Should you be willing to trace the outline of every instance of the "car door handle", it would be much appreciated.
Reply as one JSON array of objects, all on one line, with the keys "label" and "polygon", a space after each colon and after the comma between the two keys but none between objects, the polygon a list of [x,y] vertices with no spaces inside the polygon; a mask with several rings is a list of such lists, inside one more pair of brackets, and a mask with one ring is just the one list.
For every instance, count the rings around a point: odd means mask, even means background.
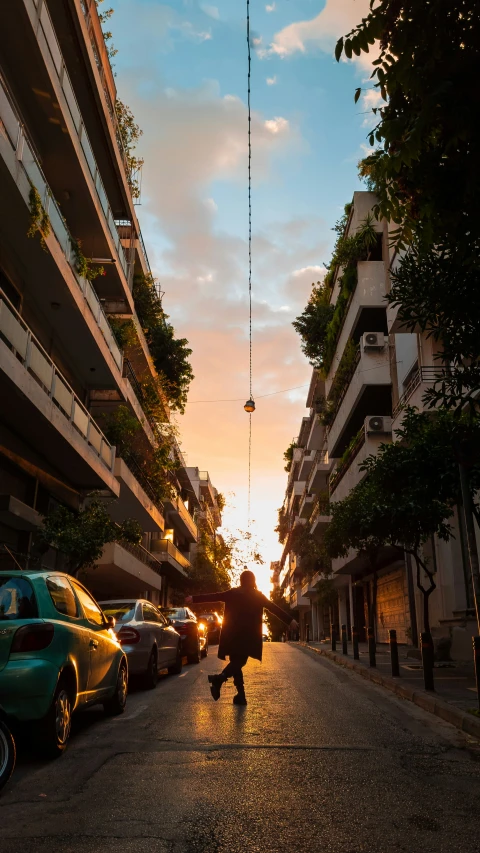
[{"label": "car door handle", "polygon": [[94,640],[91,640],[90,643],[90,647],[92,650],[96,650],[97,649],[99,644],[98,641]]}]

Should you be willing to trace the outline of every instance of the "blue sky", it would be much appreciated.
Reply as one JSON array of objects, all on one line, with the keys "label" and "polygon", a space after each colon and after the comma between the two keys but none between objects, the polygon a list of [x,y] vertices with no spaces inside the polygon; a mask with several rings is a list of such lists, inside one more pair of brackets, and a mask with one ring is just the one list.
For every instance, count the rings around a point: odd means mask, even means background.
[{"label": "blue sky", "polygon": [[[144,131],[137,150],[145,159],[141,205],[137,207],[152,266],[165,292],[164,304],[180,336],[190,339],[195,377],[186,414],[179,422],[188,463],[210,471],[214,484],[230,497],[229,525],[245,526],[247,419],[240,403],[199,403],[195,401],[248,397],[247,285],[246,102],[246,4],[240,0],[178,0],[169,4],[151,0],[111,0],[115,13],[108,23],[118,55],[114,58],[118,96],[130,106]],[[333,244],[332,228],[355,189],[361,188],[356,173],[371,119],[367,112],[377,101],[368,78],[370,70],[366,59],[337,63],[332,55],[335,41],[367,13],[369,0],[250,0],[251,30],[255,41],[252,62],[253,154],[253,209],[254,393],[259,399],[253,422],[253,515],[266,560],[275,559],[281,549],[274,541],[275,509],[282,504],[285,482],[282,455],[305,413],[305,389],[264,398],[259,395],[308,383],[311,373],[291,324],[307,301],[311,283],[320,278]],[[365,96],[355,105],[353,99],[354,88],[365,86]]]}]

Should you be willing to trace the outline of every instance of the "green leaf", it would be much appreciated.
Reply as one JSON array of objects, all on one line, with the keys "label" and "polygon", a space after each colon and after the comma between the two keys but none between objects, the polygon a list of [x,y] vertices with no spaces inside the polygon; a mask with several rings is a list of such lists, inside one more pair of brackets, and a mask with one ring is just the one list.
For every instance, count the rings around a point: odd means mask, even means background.
[{"label": "green leaf", "polygon": [[342,36],[341,38],[339,38],[336,44],[335,51],[335,57],[337,62],[340,60],[343,49],[344,44],[344,40]]},{"label": "green leaf", "polygon": [[351,59],[352,57],[352,41],[348,38],[344,43],[344,51],[347,58],[347,59]]},{"label": "green leaf", "polygon": [[360,97],[362,89],[360,88],[362,87],[358,87],[355,91],[354,102],[357,103]]}]

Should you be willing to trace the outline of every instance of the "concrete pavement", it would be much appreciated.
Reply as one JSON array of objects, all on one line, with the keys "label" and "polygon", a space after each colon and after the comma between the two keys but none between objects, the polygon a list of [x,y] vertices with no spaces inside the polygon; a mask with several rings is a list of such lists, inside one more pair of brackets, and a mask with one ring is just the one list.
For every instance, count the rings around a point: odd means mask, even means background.
[{"label": "concrete pavement", "polygon": [[131,694],[125,715],[112,721],[93,709],[77,719],[76,733],[66,754],[54,763],[35,762],[25,755],[0,800],[0,853],[191,853],[365,853],[477,853],[480,830],[480,746],[465,734],[371,683],[296,645],[267,644],[263,665],[251,661],[245,670],[248,707],[232,706],[233,686],[227,685],[218,704],[211,700],[205,675],[220,668],[212,653],[201,665],[185,667],[181,676],[163,678],[155,691]]}]

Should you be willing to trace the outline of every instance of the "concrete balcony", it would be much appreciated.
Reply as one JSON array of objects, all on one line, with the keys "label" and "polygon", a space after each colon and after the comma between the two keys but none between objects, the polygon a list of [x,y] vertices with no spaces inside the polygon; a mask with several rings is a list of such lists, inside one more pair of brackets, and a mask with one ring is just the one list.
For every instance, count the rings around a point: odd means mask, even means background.
[{"label": "concrete balcony", "polygon": [[[337,343],[336,352],[334,363],[338,362],[345,348],[347,342],[355,331],[355,340],[358,340],[359,333],[373,329],[379,328],[378,321],[384,314],[387,306],[386,299],[386,269],[383,261],[360,261],[357,265],[358,282],[351,299]],[[362,326],[359,331],[359,322]]]},{"label": "concrete balcony", "polygon": [[152,541],[151,545],[152,551],[156,558],[162,562],[163,571],[173,582],[184,581],[188,576],[188,570],[191,565],[189,560],[185,556],[170,540],[164,539],[157,539]]},{"label": "concrete balcony", "polygon": [[216,504],[216,493],[207,471],[199,471],[200,489],[201,493],[208,504],[213,508]]},{"label": "concrete balcony", "polygon": [[311,534],[319,541],[322,537],[326,528],[331,521],[330,508],[328,501],[319,501],[314,509],[311,519]]},{"label": "concrete balcony", "polygon": [[358,363],[350,381],[345,384],[335,416],[328,432],[328,447],[329,457],[340,457],[353,437],[360,429],[367,415],[372,412],[387,416],[391,416],[391,383],[389,350],[387,342],[383,350],[372,352],[365,352],[361,346]]},{"label": "concrete balcony", "polygon": [[302,594],[302,586],[298,584],[293,591],[290,598],[290,605],[292,609],[296,609],[303,610],[310,609],[311,605],[311,600]]},{"label": "concrete balcony", "polygon": [[298,478],[300,480],[306,481],[309,475],[316,458],[316,450],[310,449],[305,449],[302,455],[299,467]]},{"label": "concrete balcony", "polygon": [[[0,225],[7,247],[5,255],[11,252],[22,258],[22,277],[24,285],[24,302],[32,304],[32,312],[44,315],[49,324],[48,337],[60,341],[63,348],[78,364],[77,349],[81,348],[83,357],[79,365],[86,381],[92,382],[92,367],[95,373],[95,381],[108,388],[120,382],[123,359],[100,301],[90,281],[78,274],[74,243],[59,207],[47,182],[29,140],[25,135],[8,93],[0,78],[0,119],[6,131],[0,135],[0,177],[3,203],[0,212]],[[28,241],[27,232],[30,222],[30,196],[32,185],[36,188],[50,222],[50,234],[44,238],[44,252],[38,237]],[[41,305],[36,306],[41,297]]]},{"label": "concrete balcony", "polygon": [[33,532],[41,526],[43,520],[41,514],[31,507],[12,495],[2,494],[0,497],[0,523],[4,524],[9,527],[18,530]]},{"label": "concrete balcony", "polygon": [[359,434],[347,457],[343,462],[338,464],[330,480],[330,495],[331,501],[339,501],[345,498],[350,492],[365,476],[364,472],[359,470],[359,466],[369,455],[377,455],[380,445],[391,440],[391,434],[375,434],[367,433],[364,427]]},{"label": "concrete balcony", "polygon": [[311,516],[316,500],[316,496],[312,494],[304,494],[300,504],[299,510],[299,514],[301,518],[307,519]]},{"label": "concrete balcony", "polygon": [[163,563],[152,554],[142,547],[125,543],[114,542],[107,544],[104,548],[101,556],[94,568],[90,568],[82,572],[80,578],[94,593],[97,598],[106,600],[114,598],[131,597],[144,597],[146,592],[160,591],[162,587]]},{"label": "concrete balcony", "polygon": [[5,8],[0,33],[0,49],[11,74],[10,83],[15,86],[14,95],[29,118],[40,149],[43,153],[43,167],[55,196],[63,199],[62,210],[72,232],[79,237],[85,246],[95,246],[96,257],[107,259],[106,277],[101,280],[102,297],[108,298],[121,295],[132,309],[131,280],[133,272],[132,258],[125,256],[105,187],[53,25],[47,5],[36,0],[21,0]]},{"label": "concrete balcony", "polygon": [[297,441],[298,447],[301,448],[306,446],[308,437],[310,432],[312,420],[312,415],[302,417],[302,421],[299,434]]},{"label": "concrete balcony", "polygon": [[180,497],[165,499],[164,504],[167,525],[176,528],[189,542],[193,543],[197,541],[198,535],[197,527],[192,517],[189,513],[183,501]]},{"label": "concrete balcony", "polygon": [[317,413],[313,413],[311,420],[310,428],[306,444],[307,448],[314,451],[319,450],[323,447],[326,431],[325,427],[321,422]]},{"label": "concrete balcony", "polygon": [[151,532],[163,531],[165,527],[162,505],[155,499],[155,495],[145,473],[133,457],[125,459],[116,457],[114,473],[120,484],[120,493],[119,500],[110,506],[109,511],[112,518],[119,523],[126,517],[132,517],[138,520],[144,531]]},{"label": "concrete balcony", "polygon": [[115,449],[110,445],[87,410],[57,367],[8,300],[0,293],[0,395],[2,402],[2,415],[6,423],[30,445],[39,449],[51,465],[79,489],[109,489],[115,496],[119,495],[119,485],[114,476]]},{"label": "concrete balcony", "polygon": [[334,462],[328,455],[328,451],[317,451],[315,460],[308,480],[306,486],[308,492],[317,494],[319,491],[327,490],[328,478],[332,469]]},{"label": "concrete balcony", "polygon": [[[287,507],[287,515],[291,515],[294,510],[298,510],[300,500],[303,495],[305,488],[305,481],[295,481],[292,485],[291,491]],[[299,514],[296,511],[295,514]]]},{"label": "concrete balcony", "polygon": [[392,414],[393,428],[393,433],[400,427],[403,417],[403,411],[407,405],[415,407],[420,411],[424,410],[423,396],[428,388],[431,387],[445,375],[445,369],[440,366],[420,366],[411,376],[409,381],[402,395],[394,409]]}]

